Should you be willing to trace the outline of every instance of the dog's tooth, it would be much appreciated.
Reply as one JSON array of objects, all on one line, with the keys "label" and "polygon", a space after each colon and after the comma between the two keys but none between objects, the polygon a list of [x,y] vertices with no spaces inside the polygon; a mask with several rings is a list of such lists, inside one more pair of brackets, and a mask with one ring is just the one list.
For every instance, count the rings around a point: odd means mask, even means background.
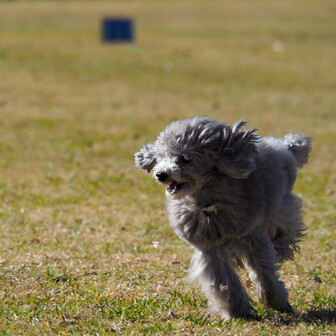
[{"label": "dog's tooth", "polygon": [[176,187],[171,184],[172,185],[168,186],[167,191],[171,194],[173,194],[174,193],[176,189],[174,188]]}]

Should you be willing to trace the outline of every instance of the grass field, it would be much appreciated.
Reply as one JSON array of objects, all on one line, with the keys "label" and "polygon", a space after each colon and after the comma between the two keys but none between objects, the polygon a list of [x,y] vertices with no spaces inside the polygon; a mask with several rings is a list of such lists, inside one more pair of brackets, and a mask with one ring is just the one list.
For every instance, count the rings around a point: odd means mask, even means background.
[{"label": "grass field", "polygon": [[[0,3],[0,335],[108,335],[112,334],[141,335],[336,335],[336,330],[336,207],[336,71],[336,4],[334,0],[234,1],[210,0],[143,1],[10,1]],[[306,223],[310,231],[302,243],[301,255],[284,265],[281,276],[290,292],[290,300],[296,312],[293,316],[266,309],[255,300],[254,287],[244,278],[259,315],[254,321],[233,320],[227,323],[221,322],[218,316],[207,316],[206,301],[197,288],[190,287],[185,280],[192,250],[170,230],[164,207],[164,192],[149,176],[134,168],[133,155],[144,143],[154,140],[160,131],[172,120],[196,115],[207,115],[230,123],[243,117],[263,135],[281,136],[290,131],[302,132],[314,138],[314,147],[309,164],[300,173],[295,190],[304,200]],[[101,18],[114,14],[132,16],[136,22],[136,43],[132,45],[105,45],[100,41],[99,28]]]}]

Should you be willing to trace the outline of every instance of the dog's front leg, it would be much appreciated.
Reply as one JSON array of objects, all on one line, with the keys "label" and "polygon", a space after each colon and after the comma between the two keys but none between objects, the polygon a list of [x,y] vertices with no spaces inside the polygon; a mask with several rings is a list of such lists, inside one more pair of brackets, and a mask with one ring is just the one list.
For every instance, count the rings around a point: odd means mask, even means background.
[{"label": "dog's front leg", "polygon": [[219,314],[226,320],[235,317],[239,317],[246,318],[250,316],[253,310],[252,306],[250,304],[250,300],[238,276],[235,272],[231,264],[231,260],[230,255],[226,252],[221,250],[205,251],[196,250],[192,259],[192,266],[190,272],[190,280],[198,282],[207,298],[210,312]]},{"label": "dog's front leg", "polygon": [[275,263],[275,251],[269,238],[263,232],[253,232],[255,233],[244,238],[240,247],[250,272],[251,279],[257,282],[257,293],[260,300],[263,303],[267,306],[282,312],[294,312],[288,301],[288,293],[284,286],[283,282],[280,281],[277,272],[277,267]]}]

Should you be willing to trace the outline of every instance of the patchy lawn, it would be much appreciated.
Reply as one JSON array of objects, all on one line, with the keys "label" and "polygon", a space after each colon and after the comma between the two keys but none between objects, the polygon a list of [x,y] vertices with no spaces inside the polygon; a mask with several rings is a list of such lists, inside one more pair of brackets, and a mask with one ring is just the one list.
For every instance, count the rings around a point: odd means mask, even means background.
[{"label": "patchy lawn", "polygon": [[[336,210],[336,127],[335,114],[336,4],[333,0],[255,1],[143,1],[10,1],[1,3],[0,18],[0,273],[0,333],[4,335],[78,334],[103,335],[113,333],[131,335],[147,334],[210,335],[324,335],[336,333]],[[185,280],[192,251],[170,230],[165,211],[163,190],[151,178],[134,168],[133,155],[144,143],[154,140],[160,131],[173,119],[206,114],[229,123],[244,118],[263,135],[281,136],[289,131],[302,132],[314,138],[313,150],[309,164],[301,171],[295,190],[304,200],[306,224],[310,230],[301,245],[301,254],[284,265],[281,276],[289,291],[295,315],[281,314],[263,307],[255,300],[254,286],[247,281],[246,271],[241,271],[258,313],[257,320],[221,322],[218,316],[208,316],[204,297],[197,288],[190,287]],[[136,22],[136,43],[132,45],[104,45],[99,36],[100,20],[107,15],[132,16]]]}]

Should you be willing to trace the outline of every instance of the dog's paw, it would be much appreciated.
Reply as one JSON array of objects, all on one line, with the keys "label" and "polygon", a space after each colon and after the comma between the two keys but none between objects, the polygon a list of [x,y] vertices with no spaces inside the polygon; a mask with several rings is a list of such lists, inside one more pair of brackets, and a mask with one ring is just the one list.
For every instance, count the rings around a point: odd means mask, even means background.
[{"label": "dog's paw", "polygon": [[292,307],[289,303],[288,301],[285,306],[286,307],[284,307],[282,312],[288,313],[290,314],[294,314],[294,311]]}]

